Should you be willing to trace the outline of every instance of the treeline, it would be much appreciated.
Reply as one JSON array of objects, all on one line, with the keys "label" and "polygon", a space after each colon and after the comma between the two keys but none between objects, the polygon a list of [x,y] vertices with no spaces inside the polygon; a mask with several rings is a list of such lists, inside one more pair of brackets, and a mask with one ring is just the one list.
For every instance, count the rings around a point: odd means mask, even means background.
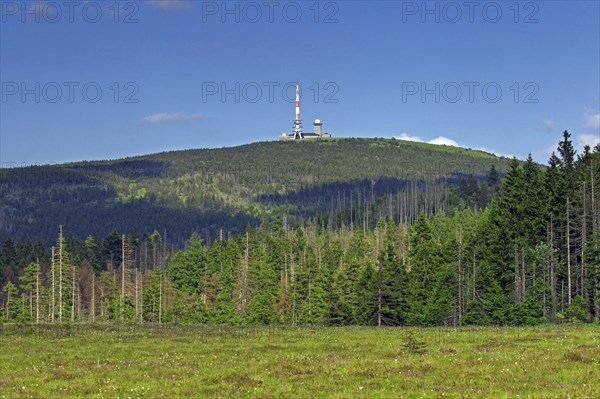
[{"label": "treeline", "polygon": [[[37,243],[25,252],[13,244],[15,263],[28,254],[27,265],[15,271],[3,286],[2,317],[3,321],[46,322],[111,321],[181,323],[365,325],[517,325],[567,321],[587,322],[600,319],[600,217],[598,189],[600,182],[600,145],[577,156],[567,131],[545,169],[541,169],[530,157],[522,164],[514,160],[500,185],[493,172],[485,185],[465,180],[456,195],[475,201],[482,195],[494,198],[485,209],[474,206],[451,212],[420,213],[414,222],[381,215],[373,225],[355,221],[336,227],[317,217],[295,227],[286,218],[266,220],[257,228],[248,227],[244,233],[204,240],[197,234],[192,234],[184,250],[174,250],[157,231],[150,235],[120,235],[115,230],[99,245],[91,238],[85,241],[65,239],[61,228],[55,245],[48,251]],[[8,246],[4,245],[0,259],[6,263]]]},{"label": "treeline", "polygon": [[301,222],[315,217],[331,227],[338,228],[346,224],[374,227],[378,221],[385,218],[400,223],[413,223],[422,211],[428,216],[440,212],[451,212],[457,209],[486,207],[499,188],[500,175],[492,163],[487,176],[464,175],[459,173],[433,179],[418,179],[408,180],[386,177],[375,179],[365,179],[357,181],[332,183],[316,187],[308,187],[286,194],[272,194],[260,196],[258,200],[261,204],[274,205],[287,210],[286,217],[293,222]]},{"label": "treeline", "polygon": [[195,230],[204,238],[219,236],[221,228],[230,233],[243,233],[247,224],[255,227],[265,218],[286,216],[291,223],[303,223],[315,217],[329,218],[339,227],[344,220],[339,218],[344,212],[364,214],[372,228],[382,216],[414,222],[420,211],[428,212],[448,211],[458,204],[447,189],[472,175],[477,179],[482,179],[493,164],[501,174],[506,171],[508,160],[478,151],[388,139],[335,139],[331,140],[296,142],[265,142],[230,148],[180,151],[127,159],[16,168],[0,168],[0,241],[10,237],[15,241],[42,240],[46,246],[55,241],[55,228],[62,224],[72,233],[81,238],[91,235],[97,238],[105,237],[116,227],[119,231],[130,232],[136,227],[141,231],[166,230],[171,239],[183,244]]},{"label": "treeline", "polygon": [[[166,230],[173,241],[183,243],[194,230],[203,235],[216,235],[223,226],[227,231],[242,233],[248,224],[255,226],[258,222],[256,218],[245,212],[238,212],[232,209],[226,210],[210,210],[202,211],[192,207],[172,207],[162,203],[154,197],[121,200],[113,188],[95,186],[99,183],[91,181],[76,184],[62,180],[53,187],[38,184],[34,181],[12,187],[0,181],[0,197],[3,203],[0,209],[0,236],[5,240],[10,237],[15,241],[40,240],[47,246],[55,240],[56,225],[62,224],[69,227],[69,232],[79,237],[90,235],[103,238],[117,226],[119,230],[131,232],[136,229],[153,231],[158,228],[162,233]],[[59,179],[68,178],[62,175]]]}]

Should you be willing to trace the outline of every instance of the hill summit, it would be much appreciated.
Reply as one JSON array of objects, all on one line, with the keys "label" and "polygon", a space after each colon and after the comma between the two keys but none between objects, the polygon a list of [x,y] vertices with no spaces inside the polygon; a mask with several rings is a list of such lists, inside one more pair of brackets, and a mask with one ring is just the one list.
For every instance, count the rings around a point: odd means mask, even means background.
[{"label": "hill summit", "polygon": [[453,206],[447,188],[459,185],[469,177],[481,181],[492,166],[501,174],[506,170],[509,160],[481,151],[391,139],[344,139],[333,138],[326,140],[260,142],[229,148],[184,150],[106,161],[91,161],[49,166],[3,169],[0,179],[3,206],[0,210],[1,240],[7,236],[52,241],[59,223],[76,235],[92,234],[103,235],[113,229],[149,231],[160,229],[183,240],[194,230],[209,236],[223,230],[234,233],[273,217],[286,215],[289,222],[318,218],[337,223],[352,222],[347,216],[359,212],[372,213],[372,222],[383,216],[382,198],[387,197],[386,215],[394,217],[412,217],[419,211],[433,212]]}]

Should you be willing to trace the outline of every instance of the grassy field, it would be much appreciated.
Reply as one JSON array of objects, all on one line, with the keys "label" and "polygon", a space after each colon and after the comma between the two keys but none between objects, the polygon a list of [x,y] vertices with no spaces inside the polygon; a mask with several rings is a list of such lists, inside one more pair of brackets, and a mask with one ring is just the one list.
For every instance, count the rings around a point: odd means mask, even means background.
[{"label": "grassy field", "polygon": [[554,326],[531,328],[437,328],[427,329],[405,328],[266,328],[97,326],[43,327],[22,334],[15,326],[4,325],[0,334],[0,398],[282,398],[435,398],[444,397],[477,398],[501,397],[512,398],[600,398],[600,330],[598,326],[572,327]]}]

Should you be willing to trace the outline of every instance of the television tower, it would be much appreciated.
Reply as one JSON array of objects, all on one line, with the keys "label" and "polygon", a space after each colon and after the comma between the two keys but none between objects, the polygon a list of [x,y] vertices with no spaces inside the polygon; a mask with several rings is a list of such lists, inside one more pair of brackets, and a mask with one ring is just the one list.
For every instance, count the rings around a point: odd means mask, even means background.
[{"label": "television tower", "polygon": [[303,138],[302,127],[300,116],[300,94],[299,83],[297,79],[296,84],[296,115],[293,126],[293,131],[294,139],[301,139]]}]

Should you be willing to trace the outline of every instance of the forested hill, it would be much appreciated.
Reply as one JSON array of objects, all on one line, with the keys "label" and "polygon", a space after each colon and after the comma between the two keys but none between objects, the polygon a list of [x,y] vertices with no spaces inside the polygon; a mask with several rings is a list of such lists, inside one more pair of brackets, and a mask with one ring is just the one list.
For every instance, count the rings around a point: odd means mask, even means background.
[{"label": "forested hill", "polygon": [[[420,211],[432,214],[439,210],[488,203],[490,195],[480,190],[476,182],[481,182],[493,166],[501,176],[507,168],[508,160],[481,151],[388,139],[332,139],[320,141],[285,142],[262,142],[229,148],[177,151],[110,161],[96,161],[0,170],[0,238],[42,240],[47,243],[54,240],[57,226],[64,225],[66,231],[82,238],[88,235],[103,237],[115,228],[121,231],[151,232],[155,229],[181,243],[195,230],[204,237],[217,234],[223,228],[228,234],[243,231],[247,225],[255,226],[266,218],[283,215],[292,223],[315,217],[328,224],[357,223],[373,225],[384,215],[400,221],[414,220]],[[454,185],[462,190],[449,190]]]},{"label": "forested hill", "polygon": [[[35,323],[88,322],[262,324],[369,325],[516,325],[566,321],[579,322],[600,321],[600,144],[577,155],[567,131],[543,169],[529,157],[523,164],[513,159],[501,183],[493,172],[484,183],[469,178],[448,192],[458,194],[459,202],[492,195],[488,206],[432,213],[439,199],[420,202],[426,206],[413,221],[404,212],[416,198],[434,198],[440,183],[422,183],[422,192],[412,188],[395,196],[387,195],[357,205],[359,190],[354,191],[352,207],[328,212],[292,226],[288,219],[274,217],[235,235],[220,235],[212,241],[193,232],[184,247],[173,244],[173,236],[155,230],[150,235],[114,230],[101,240],[89,235],[83,241],[64,233],[66,228],[50,228],[58,236],[51,249],[39,243],[5,240],[0,251],[0,322]],[[256,148],[269,147],[320,159],[321,146],[346,147],[341,143],[256,144]],[[371,140],[354,144],[384,159],[386,154],[403,151],[400,143]],[[192,152],[185,153],[171,169],[154,171],[156,183],[183,178],[174,172]],[[377,163],[354,152],[355,158],[341,163],[359,171],[361,161],[372,169]],[[130,177],[148,191],[162,189],[137,182],[153,182],[151,178]],[[171,153],[140,162],[161,161],[168,164]],[[258,191],[257,186],[247,182],[244,189]],[[340,198],[350,187],[339,185]],[[243,154],[250,146],[230,150]],[[156,215],[137,213],[151,221]],[[252,205],[263,206],[252,196]],[[339,151],[331,151],[332,160]]]}]

